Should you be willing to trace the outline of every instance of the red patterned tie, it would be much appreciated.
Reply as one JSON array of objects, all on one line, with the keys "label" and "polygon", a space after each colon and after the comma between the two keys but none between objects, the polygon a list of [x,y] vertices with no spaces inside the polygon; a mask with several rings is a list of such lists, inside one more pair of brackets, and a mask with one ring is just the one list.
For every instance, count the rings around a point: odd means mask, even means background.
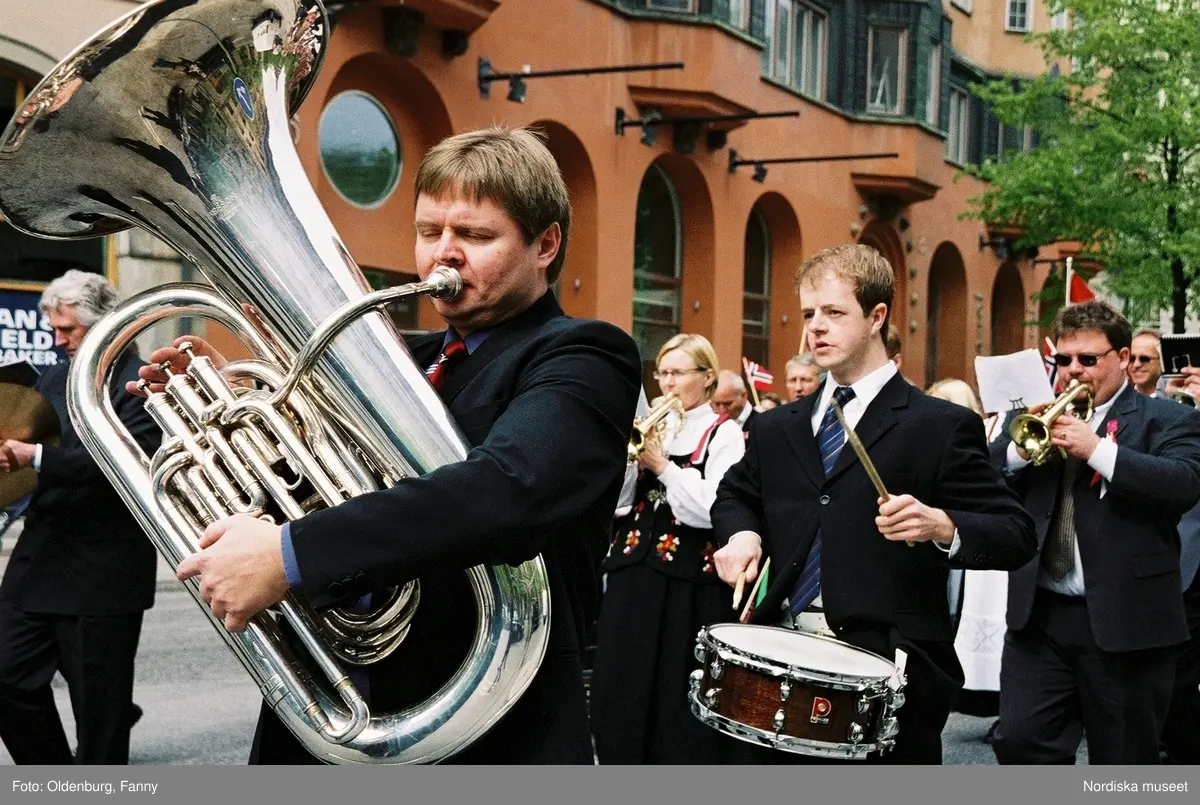
[{"label": "red patterned tie", "polygon": [[425,372],[427,379],[436,390],[441,390],[453,366],[467,357],[468,353],[465,343],[461,338],[456,338],[446,344],[437,359]]}]

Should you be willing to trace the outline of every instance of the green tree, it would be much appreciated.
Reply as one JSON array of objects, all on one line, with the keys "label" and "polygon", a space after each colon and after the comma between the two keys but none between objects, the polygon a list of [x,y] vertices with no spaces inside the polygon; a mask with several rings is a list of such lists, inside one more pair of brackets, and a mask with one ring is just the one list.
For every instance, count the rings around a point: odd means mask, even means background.
[{"label": "green tree", "polygon": [[1065,29],[1034,34],[1030,38],[1041,47],[1047,67],[1046,74],[1030,79],[1007,79],[976,88],[1004,126],[1031,126],[1038,138],[1036,147],[971,166],[966,171],[990,183],[967,215],[994,225],[1017,225],[1023,232],[1019,246],[1038,245],[1061,241],[1080,241],[1084,255],[1104,263],[1111,290],[1144,310],[1172,309],[1174,331],[1181,332],[1200,270],[1200,230],[1196,200],[1200,197],[1200,4],[1197,0],[1051,0],[1051,14],[1066,13],[1071,24]]}]

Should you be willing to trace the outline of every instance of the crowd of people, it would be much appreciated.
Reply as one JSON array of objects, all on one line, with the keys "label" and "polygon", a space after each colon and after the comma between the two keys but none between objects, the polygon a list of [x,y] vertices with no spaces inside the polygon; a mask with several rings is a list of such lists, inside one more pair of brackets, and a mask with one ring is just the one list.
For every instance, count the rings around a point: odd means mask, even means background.
[{"label": "crowd of people", "polygon": [[[824,249],[798,267],[795,285],[806,327],[804,345],[785,368],[786,400],[766,394],[753,405],[744,377],[721,367],[712,344],[700,333],[673,336],[653,356],[658,399],[640,406],[642,364],[634,340],[613,325],[565,316],[553,292],[570,232],[570,206],[561,174],[541,138],[526,130],[489,129],[452,136],[424,155],[415,179],[416,266],[422,279],[442,265],[462,274],[462,295],[433,302],[447,329],[412,339],[408,346],[470,444],[465,459],[279,525],[243,515],[213,523],[177,575],[199,578],[202,598],[228,630],[238,632],[291,591],[319,608],[353,606],[365,596],[419,579],[423,597],[400,651],[367,669],[361,690],[372,708],[403,711],[435,693],[469,650],[475,602],[463,572],[478,565],[545,560],[549,591],[549,647],[532,682],[498,723],[449,759],[454,763],[780,764],[836,761],[739,740],[696,719],[687,696],[698,630],[747,617],[752,625],[803,631],[812,612],[839,643],[903,664],[905,680],[893,750],[867,762],[938,764],[951,707],[999,717],[991,740],[1000,763],[1072,763],[1084,734],[1092,763],[1197,763],[1200,512],[1200,413],[1167,397],[1155,333],[1139,332],[1104,302],[1064,308],[1052,328],[1058,379],[1086,382],[1095,396],[1091,418],[1067,412],[1050,423],[1051,459],[1037,464],[1009,435],[1008,414],[986,420],[970,384],[951,378],[923,391],[903,377],[900,334],[890,322],[896,289],[892,267],[875,249],[855,244]],[[143,612],[153,601],[154,551],[75,433],[65,404],[66,362],[37,381],[65,424],[60,445],[0,444],[0,472],[34,467],[40,480],[0,589],[0,736],[17,763],[127,763],[134,661]],[[162,440],[139,400],[200,355],[223,367],[227,359],[200,338],[185,355],[177,344],[118,361],[112,404],[148,456]],[[47,289],[41,304],[69,360],[88,328],[116,303],[102,278],[73,271]],[[250,758],[255,763],[318,763],[265,703]],[[73,753],[54,706],[49,680],[57,670],[67,678],[78,727]],[[630,451],[635,412],[670,410]],[[887,493],[881,496],[846,429],[854,431]],[[1171,387],[1200,393],[1200,370],[1187,370]],[[589,702],[582,657],[595,639]],[[739,608],[746,588],[757,590],[752,607]]]}]

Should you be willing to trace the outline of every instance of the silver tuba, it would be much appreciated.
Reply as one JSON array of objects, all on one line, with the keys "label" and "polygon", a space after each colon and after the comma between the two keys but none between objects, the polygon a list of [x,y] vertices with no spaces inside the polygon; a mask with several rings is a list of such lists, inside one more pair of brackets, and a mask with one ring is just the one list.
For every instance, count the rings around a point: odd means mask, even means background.
[{"label": "silver tuba", "polygon": [[[71,418],[86,446],[172,568],[195,550],[205,524],[234,512],[286,521],[464,458],[469,446],[380,307],[406,294],[456,295],[462,285],[453,269],[436,269],[426,281],[374,294],[329,222],[292,146],[288,121],[314,80],[326,43],[329,22],[318,0],[154,0],[126,14],[66,58],[32,91],[0,140],[0,207],[13,225],[33,235],[70,239],[109,234],[134,225],[155,234],[200,268],[216,290],[194,285],[163,286],[134,297],[91,328],[73,362],[67,383]],[[186,585],[276,712],[312,755],[332,763],[437,762],[467,747],[500,719],[529,686],[544,656],[550,625],[546,568],[540,557],[515,567],[475,567],[466,572],[477,602],[477,625],[470,652],[453,676],[430,699],[401,712],[373,714],[347,675],[348,667],[376,662],[400,645],[420,596],[415,582],[381,595],[372,612],[316,612],[299,596],[290,596],[271,614],[258,615],[244,634],[229,634],[201,601],[195,580]],[[146,456],[116,417],[108,390],[115,361],[139,333],[158,321],[196,316],[219,322],[241,336],[254,357],[220,368],[199,357],[146,404],[165,432],[155,456]],[[293,627],[297,643],[285,638],[277,617]]]}]

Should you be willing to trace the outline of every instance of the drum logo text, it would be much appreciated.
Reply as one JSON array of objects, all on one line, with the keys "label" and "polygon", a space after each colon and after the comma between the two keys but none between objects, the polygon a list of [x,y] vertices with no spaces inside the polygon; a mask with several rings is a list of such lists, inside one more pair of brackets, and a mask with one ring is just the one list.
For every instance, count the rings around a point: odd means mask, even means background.
[{"label": "drum logo text", "polygon": [[832,707],[831,703],[828,699],[820,697],[814,697],[813,704],[810,720],[811,723],[825,725],[829,724],[829,717],[831,713]]}]

